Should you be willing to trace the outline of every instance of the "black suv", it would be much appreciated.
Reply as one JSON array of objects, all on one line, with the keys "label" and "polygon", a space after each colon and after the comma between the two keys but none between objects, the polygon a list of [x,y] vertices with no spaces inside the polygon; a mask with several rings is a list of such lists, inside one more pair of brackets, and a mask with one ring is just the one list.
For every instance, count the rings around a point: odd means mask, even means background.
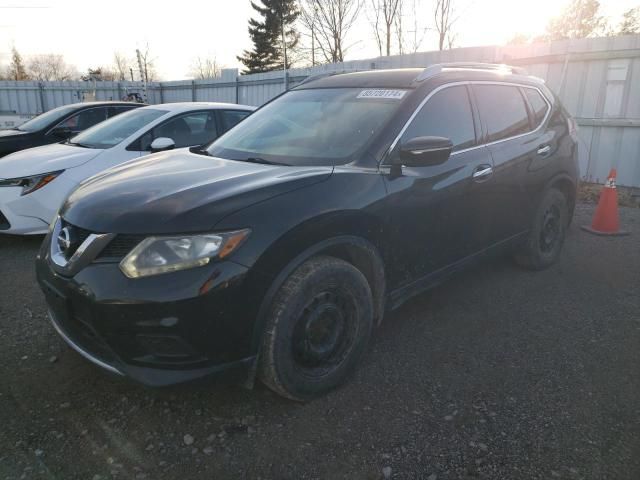
[{"label": "black suv", "polygon": [[311,79],[269,102],[204,150],[180,150],[154,154],[94,176],[69,196],[46,238],[37,260],[38,280],[46,296],[54,327],[75,350],[104,368],[150,385],[170,384],[212,374],[241,372],[252,381],[256,375],[273,390],[292,399],[307,400],[339,385],[362,357],[371,333],[386,313],[473,261],[492,252],[510,252],[524,266],[538,270],[554,263],[559,255],[576,200],[577,154],[575,125],[543,81],[508,66],[451,64],[420,69],[356,72]]},{"label": "black suv", "polygon": [[35,117],[13,129],[0,130],[0,157],[25,149],[60,142],[70,138],[90,127],[119,114],[146,105],[138,103],[106,101],[108,102],[89,102],[66,105],[50,110]]}]

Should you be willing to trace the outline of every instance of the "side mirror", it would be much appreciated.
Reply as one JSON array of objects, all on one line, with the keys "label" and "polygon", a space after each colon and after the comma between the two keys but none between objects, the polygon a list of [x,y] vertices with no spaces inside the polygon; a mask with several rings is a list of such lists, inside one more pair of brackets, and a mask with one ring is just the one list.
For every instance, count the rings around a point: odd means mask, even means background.
[{"label": "side mirror", "polygon": [[173,139],[166,137],[158,137],[151,143],[150,148],[152,153],[170,150],[175,148],[175,143]]},{"label": "side mirror", "polygon": [[443,137],[427,136],[422,137],[415,137],[403,143],[400,148],[399,159],[395,162],[407,166],[414,166],[414,167],[438,165],[446,162],[450,155],[453,147],[451,140]]},{"label": "side mirror", "polygon": [[74,135],[72,130],[68,127],[57,127],[50,131],[51,135],[52,135],[58,138],[65,140],[69,138]]}]

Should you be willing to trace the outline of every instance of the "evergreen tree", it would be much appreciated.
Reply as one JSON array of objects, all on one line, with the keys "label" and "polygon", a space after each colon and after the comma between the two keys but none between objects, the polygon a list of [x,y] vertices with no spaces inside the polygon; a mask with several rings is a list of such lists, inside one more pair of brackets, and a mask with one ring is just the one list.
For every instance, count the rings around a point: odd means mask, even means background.
[{"label": "evergreen tree", "polygon": [[8,78],[11,80],[15,80],[20,81],[29,79],[24,63],[20,54],[14,45],[12,48],[11,60],[8,69]]},{"label": "evergreen tree", "polygon": [[[244,51],[242,56],[236,58],[245,65],[245,73],[259,73],[282,69],[286,58],[287,69],[291,66],[291,52],[299,42],[299,35],[295,28],[294,24],[298,17],[299,13],[296,0],[261,0],[262,5],[251,2],[252,7],[262,18],[257,20],[253,18],[249,20],[249,32],[253,45],[253,49]],[[283,31],[285,39],[285,47],[283,50]]]}]

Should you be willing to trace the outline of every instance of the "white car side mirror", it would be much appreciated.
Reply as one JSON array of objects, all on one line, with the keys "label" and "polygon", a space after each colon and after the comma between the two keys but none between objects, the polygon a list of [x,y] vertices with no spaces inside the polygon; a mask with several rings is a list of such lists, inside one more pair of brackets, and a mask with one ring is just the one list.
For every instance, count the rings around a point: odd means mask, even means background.
[{"label": "white car side mirror", "polygon": [[175,148],[175,143],[173,139],[166,137],[158,137],[151,143],[150,148],[152,153],[169,150]]}]

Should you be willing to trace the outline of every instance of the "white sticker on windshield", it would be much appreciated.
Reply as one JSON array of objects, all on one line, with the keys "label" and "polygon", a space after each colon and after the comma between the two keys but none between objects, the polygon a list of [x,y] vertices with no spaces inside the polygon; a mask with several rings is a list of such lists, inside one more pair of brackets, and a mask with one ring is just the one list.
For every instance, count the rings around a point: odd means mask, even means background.
[{"label": "white sticker on windshield", "polygon": [[399,100],[407,93],[403,90],[377,89],[368,89],[362,91],[358,94],[357,98],[363,98],[386,99],[394,99]]}]

